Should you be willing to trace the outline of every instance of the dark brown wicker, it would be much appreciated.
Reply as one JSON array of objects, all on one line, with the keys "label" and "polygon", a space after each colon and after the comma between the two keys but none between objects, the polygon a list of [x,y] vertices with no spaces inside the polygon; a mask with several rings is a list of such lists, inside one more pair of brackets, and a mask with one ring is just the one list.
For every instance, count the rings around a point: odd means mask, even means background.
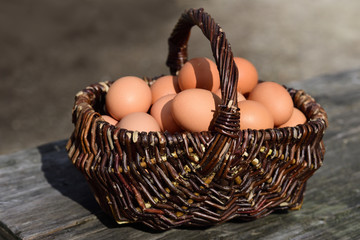
[{"label": "dark brown wicker", "polygon": [[[191,9],[182,15],[169,40],[169,54],[167,63],[174,76],[187,60],[187,43],[192,26],[197,25],[210,41],[213,54],[220,74],[223,102],[218,111],[211,131],[198,133],[188,132],[173,134],[166,132],[134,132],[117,128],[103,121],[99,114],[104,114],[104,99],[111,82],[101,82],[87,87],[76,95],[73,115],[74,131],[67,145],[68,154],[74,165],[82,171],[90,185],[97,201],[105,212],[113,216],[118,223],[141,222],[155,229],[162,230],[179,226],[207,226],[227,221],[231,219],[250,220],[265,216],[276,210],[299,209],[302,203],[306,182],[322,164],[325,151],[322,138],[328,124],[326,112],[311,96],[300,90],[288,89],[296,106],[307,116],[308,123],[294,127],[260,130],[240,130],[239,115],[236,98],[237,72],[230,47],[223,31],[203,9]],[[154,79],[144,79],[150,84]]]}]

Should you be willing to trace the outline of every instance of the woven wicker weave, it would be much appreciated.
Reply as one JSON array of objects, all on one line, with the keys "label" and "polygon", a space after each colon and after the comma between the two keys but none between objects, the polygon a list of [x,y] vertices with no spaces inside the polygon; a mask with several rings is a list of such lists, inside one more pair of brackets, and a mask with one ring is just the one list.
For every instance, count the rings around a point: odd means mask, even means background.
[{"label": "woven wicker weave", "polygon": [[[249,220],[259,218],[279,209],[299,209],[302,203],[306,182],[322,164],[325,151],[322,138],[328,123],[325,111],[314,99],[303,91],[287,88],[296,106],[306,115],[308,123],[294,127],[260,130],[240,130],[240,111],[236,99],[237,73],[230,46],[223,31],[203,9],[191,9],[182,15],[169,40],[169,54],[167,63],[172,74],[176,75],[178,71],[187,60],[187,43],[191,28],[196,24],[210,41],[214,58],[220,73],[223,102],[216,115],[211,131],[198,133],[188,132],[173,134],[166,132],[134,132],[116,128],[102,120],[99,114],[104,114],[105,96],[112,82],[101,82],[87,87],[76,95],[73,115],[74,131],[67,145],[68,154],[74,165],[83,173],[90,185],[97,201],[104,211],[113,216],[118,223],[141,222],[155,229],[162,230],[179,226],[209,226],[236,218],[242,220]],[[153,79],[144,79],[150,85]]]}]

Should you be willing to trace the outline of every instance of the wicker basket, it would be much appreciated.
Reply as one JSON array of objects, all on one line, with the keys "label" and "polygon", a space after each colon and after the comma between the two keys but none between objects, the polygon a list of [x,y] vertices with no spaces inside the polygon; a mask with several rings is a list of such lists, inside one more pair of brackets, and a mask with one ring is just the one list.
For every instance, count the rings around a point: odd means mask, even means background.
[{"label": "wicker basket", "polygon": [[[242,220],[250,220],[265,216],[276,210],[299,209],[302,203],[306,182],[322,164],[325,151],[322,138],[328,124],[326,112],[314,99],[303,91],[287,88],[295,104],[306,116],[308,120],[306,124],[286,128],[259,130],[240,130],[240,111],[236,99],[237,71],[229,44],[223,31],[203,9],[191,9],[182,15],[169,39],[169,54],[167,62],[172,74],[176,75],[178,71],[187,60],[187,44],[191,28],[196,24],[209,40],[220,75],[223,101],[215,117],[213,130],[206,132],[185,132],[174,134],[166,132],[139,132],[116,128],[102,120],[100,115],[105,113],[105,96],[112,82],[101,82],[87,87],[76,95],[73,115],[74,131],[67,145],[68,155],[75,166],[83,173],[90,185],[97,201],[104,211],[113,216],[118,223],[141,222],[155,229],[162,230],[179,226],[209,226],[236,218]],[[153,79],[144,79],[150,85]]]}]

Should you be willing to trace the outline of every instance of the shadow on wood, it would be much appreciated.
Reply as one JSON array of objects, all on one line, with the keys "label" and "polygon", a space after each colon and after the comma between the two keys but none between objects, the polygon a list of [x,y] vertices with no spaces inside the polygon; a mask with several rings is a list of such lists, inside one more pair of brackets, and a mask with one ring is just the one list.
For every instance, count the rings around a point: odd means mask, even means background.
[{"label": "shadow on wood", "polygon": [[37,147],[41,155],[41,169],[44,174],[45,178],[51,186],[63,195],[76,202],[93,214],[108,228],[113,228],[118,226],[113,220],[103,212],[97,203],[83,175],[73,165],[66,155],[65,147],[66,141],[64,140],[54,147],[59,147],[59,151],[56,156],[52,154],[54,146],[53,144],[48,144]]}]

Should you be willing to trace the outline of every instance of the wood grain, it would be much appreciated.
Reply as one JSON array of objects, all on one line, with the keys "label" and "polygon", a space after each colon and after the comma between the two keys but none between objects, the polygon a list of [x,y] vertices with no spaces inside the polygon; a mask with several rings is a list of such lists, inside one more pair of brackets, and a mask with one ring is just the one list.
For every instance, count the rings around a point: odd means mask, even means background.
[{"label": "wood grain", "polygon": [[0,239],[156,239],[319,239],[360,239],[360,162],[360,69],[333,75],[323,76],[306,81],[289,83],[288,86],[304,90],[314,97],[325,109],[328,113],[330,125],[325,135],[326,154],[324,164],[308,182],[304,203],[302,210],[285,213],[275,213],[259,220],[248,222],[233,221],[209,228],[186,228],[174,229],[164,232],[155,232],[139,224],[116,225],[113,220],[102,212],[94,199],[84,178],[70,162],[65,151],[66,140],[56,142],[8,155],[0,156]]}]

